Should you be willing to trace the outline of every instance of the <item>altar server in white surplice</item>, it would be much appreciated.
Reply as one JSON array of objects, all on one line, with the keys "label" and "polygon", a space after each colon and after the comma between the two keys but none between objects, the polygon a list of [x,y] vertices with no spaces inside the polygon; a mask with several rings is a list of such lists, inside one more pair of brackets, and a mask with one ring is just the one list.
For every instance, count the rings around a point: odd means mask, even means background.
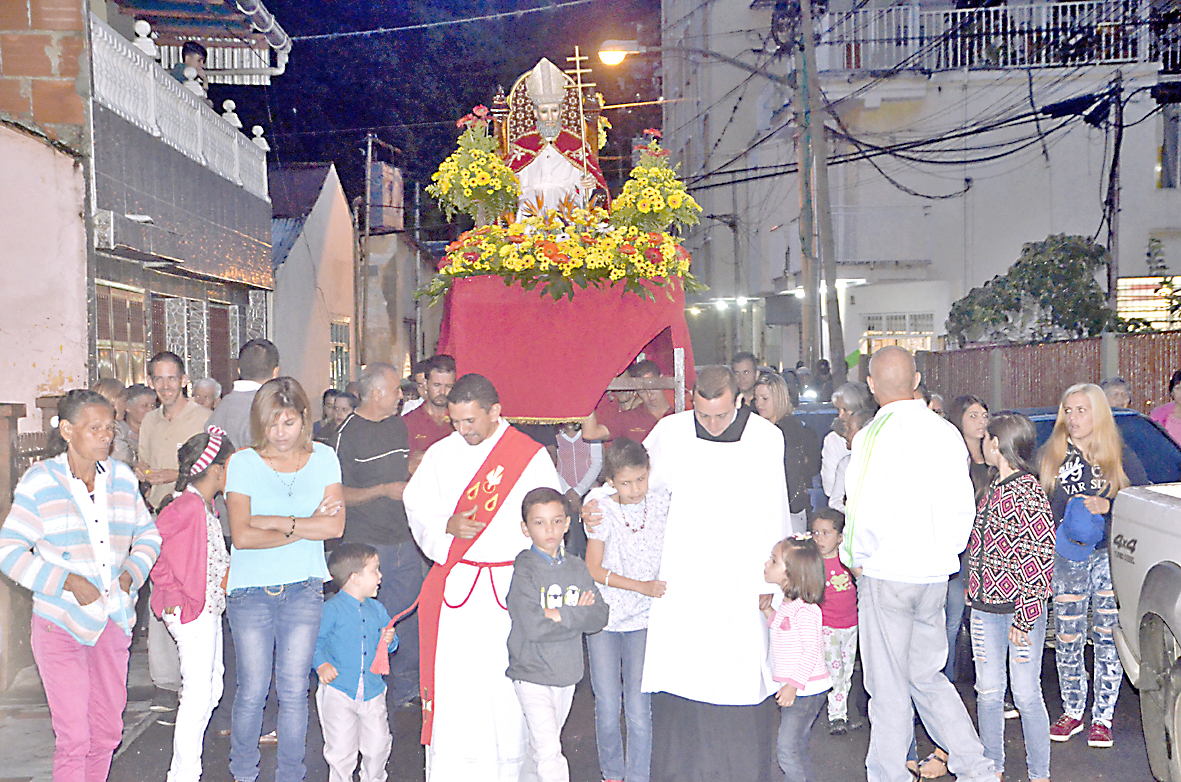
[{"label": "altar server in white surplice", "polygon": [[427,782],[516,782],[535,778],[528,757],[526,724],[516,692],[507,676],[510,621],[505,605],[516,555],[531,544],[521,530],[521,505],[526,492],[541,486],[558,488],[556,469],[545,450],[499,417],[500,407],[495,387],[480,375],[466,375],[458,380],[448,396],[448,410],[455,432],[429,448],[405,490],[403,498],[414,538],[424,553],[435,563],[419,601],[422,688]]},{"label": "altar server in white surplice", "polygon": [[760,596],[771,592],[763,578],[763,564],[787,527],[789,513],[787,489],[783,471],[784,443],[780,430],[745,407],[737,408],[737,378],[728,367],[712,366],[699,370],[694,389],[694,409],[662,419],[644,441],[652,462],[652,484],[666,486],[672,494],[659,579],[667,583],[667,594],[651,603],[642,689],[652,693],[653,729],[652,780],[729,779],[757,782],[772,779],[778,770],[773,761],[778,722],[765,616],[759,610]]}]

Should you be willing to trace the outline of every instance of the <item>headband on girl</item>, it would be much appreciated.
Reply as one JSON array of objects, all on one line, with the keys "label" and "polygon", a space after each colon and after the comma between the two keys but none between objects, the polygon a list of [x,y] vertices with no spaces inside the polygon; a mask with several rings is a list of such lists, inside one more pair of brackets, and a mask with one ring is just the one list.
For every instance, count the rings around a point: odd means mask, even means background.
[{"label": "headband on girl", "polygon": [[208,426],[209,442],[190,470],[190,476],[195,476],[205,471],[211,464],[221,449],[222,442],[227,433],[215,425]]}]

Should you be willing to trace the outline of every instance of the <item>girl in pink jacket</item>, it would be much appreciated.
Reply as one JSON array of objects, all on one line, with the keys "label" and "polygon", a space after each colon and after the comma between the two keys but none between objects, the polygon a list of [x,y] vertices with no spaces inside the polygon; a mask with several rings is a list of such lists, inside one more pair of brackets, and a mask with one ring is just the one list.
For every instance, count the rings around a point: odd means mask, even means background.
[{"label": "girl in pink jacket", "polygon": [[787,782],[806,782],[813,778],[808,747],[810,730],[832,684],[824,658],[821,608],[825,586],[825,573],[823,559],[814,541],[805,533],[784,539],[774,547],[764,569],[764,580],[783,589],[784,598],[777,610],[771,610],[772,595],[763,595],[759,606],[768,618],[773,659],[773,676],[782,686],[775,697],[781,708],[781,722],[777,746],[777,757]]},{"label": "girl in pink jacket", "polygon": [[235,448],[223,431],[212,426],[210,431],[193,436],[178,449],[179,474],[174,495],[164,503],[156,522],[162,538],[161,553],[151,573],[154,584],[151,606],[177,642],[182,680],[174,733],[173,756],[166,782],[198,782],[200,777],[203,737],[213,710],[219,702],[223,687],[222,615],[225,609],[225,581],[229,564],[224,537],[213,503],[215,495],[225,489],[226,465]]}]

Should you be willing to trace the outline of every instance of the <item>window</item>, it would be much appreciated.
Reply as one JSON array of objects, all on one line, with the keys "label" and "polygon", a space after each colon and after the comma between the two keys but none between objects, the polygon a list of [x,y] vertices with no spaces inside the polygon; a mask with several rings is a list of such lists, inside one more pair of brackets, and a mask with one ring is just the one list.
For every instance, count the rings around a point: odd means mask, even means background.
[{"label": "window", "polygon": [[899,345],[912,351],[931,350],[934,337],[934,313],[886,313],[864,315],[864,330],[860,348],[863,353],[871,353],[882,347],[890,345]]},{"label": "window", "polygon": [[[1181,328],[1181,316],[1169,313],[1170,298],[1168,289],[1162,289],[1162,277],[1138,277],[1132,278],[1120,277],[1117,282],[1117,314],[1124,318],[1140,318],[1149,322],[1151,326],[1161,330],[1171,330]],[[1171,278],[1175,290],[1181,295],[1181,276]]]},{"label": "window", "polygon": [[144,291],[96,281],[96,343],[98,376],[115,378],[126,385],[146,380],[146,346]]},{"label": "window", "polygon": [[343,390],[351,379],[350,352],[350,324],[348,320],[333,321],[330,325],[330,383],[332,388]]}]

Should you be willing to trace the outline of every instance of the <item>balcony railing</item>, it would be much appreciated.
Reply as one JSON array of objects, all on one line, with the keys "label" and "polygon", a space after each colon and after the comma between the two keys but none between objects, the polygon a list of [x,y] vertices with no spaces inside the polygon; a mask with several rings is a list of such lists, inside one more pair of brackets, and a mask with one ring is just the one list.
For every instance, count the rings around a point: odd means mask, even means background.
[{"label": "balcony railing", "polygon": [[1152,17],[1150,2],[1123,2],[1107,0],[1085,0],[1050,4],[997,6],[988,8],[931,10],[915,4],[828,14],[818,24],[821,35],[817,61],[821,70],[915,70],[929,72],[941,70],[1058,67],[1145,62],[1159,62],[1165,72],[1175,73],[1181,70],[1181,24]]},{"label": "balcony railing", "polygon": [[220,116],[204,101],[186,89],[157,63],[92,14],[91,19],[94,71],[93,79],[95,100],[118,115],[192,159],[262,199],[268,200],[266,153]]}]

